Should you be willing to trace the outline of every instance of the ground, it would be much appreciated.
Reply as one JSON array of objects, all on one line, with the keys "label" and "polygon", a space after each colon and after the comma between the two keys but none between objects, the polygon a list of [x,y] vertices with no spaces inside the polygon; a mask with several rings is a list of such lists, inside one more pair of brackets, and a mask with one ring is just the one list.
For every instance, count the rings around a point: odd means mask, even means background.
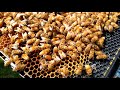
[{"label": "ground", "polygon": [[0,58],[0,78],[21,78],[17,72],[13,72],[10,66],[6,67],[4,67],[4,63]]}]

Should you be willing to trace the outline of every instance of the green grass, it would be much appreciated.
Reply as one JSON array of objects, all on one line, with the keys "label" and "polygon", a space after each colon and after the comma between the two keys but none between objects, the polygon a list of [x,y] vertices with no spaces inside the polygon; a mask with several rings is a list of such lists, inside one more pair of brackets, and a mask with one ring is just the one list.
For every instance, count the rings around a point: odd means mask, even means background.
[{"label": "green grass", "polygon": [[0,57],[0,78],[21,78],[19,74],[17,72],[13,72],[11,67],[10,66],[4,67],[4,63],[1,59]]}]

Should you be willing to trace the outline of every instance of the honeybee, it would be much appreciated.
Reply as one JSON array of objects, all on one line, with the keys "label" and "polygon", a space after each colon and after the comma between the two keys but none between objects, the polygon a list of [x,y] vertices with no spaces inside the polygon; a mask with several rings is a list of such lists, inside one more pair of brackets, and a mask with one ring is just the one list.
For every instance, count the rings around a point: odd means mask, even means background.
[{"label": "honeybee", "polygon": [[93,36],[93,38],[91,40],[92,43],[94,43],[98,40],[98,36]]},{"label": "honeybee", "polygon": [[88,57],[89,60],[93,58],[94,56],[94,49],[91,49]]},{"label": "honeybee", "polygon": [[29,60],[29,56],[26,54],[22,54],[21,58],[23,58],[25,60]]},{"label": "honeybee", "polygon": [[92,44],[88,44],[85,49],[85,52],[88,53],[89,53],[90,50],[92,46]]},{"label": "honeybee", "polygon": [[36,39],[34,43],[33,42],[33,46],[36,46],[40,44],[40,39]]},{"label": "honeybee", "polygon": [[29,37],[34,38],[35,37],[35,33],[30,31],[29,30],[28,35]]},{"label": "honeybee", "polygon": [[77,46],[77,50],[80,52],[82,52],[82,49],[80,45],[78,48]]},{"label": "honeybee", "polygon": [[97,51],[100,50],[99,46],[95,44],[94,45],[93,43],[92,48],[95,48],[93,49]]},{"label": "honeybee", "polygon": [[90,65],[85,65],[85,70],[87,74],[88,75],[92,75],[92,69]]},{"label": "honeybee", "polygon": [[7,66],[11,64],[12,60],[11,56],[9,59],[10,60],[5,61],[4,66]]},{"label": "honeybee", "polygon": [[97,60],[102,59],[107,59],[108,56],[105,54],[101,54],[96,57]]},{"label": "honeybee", "polygon": [[88,38],[84,37],[81,38],[82,42],[87,43],[91,42],[90,41]]},{"label": "honeybee", "polygon": [[48,49],[46,49],[42,50],[39,54],[40,56],[48,54],[50,51],[49,47]]},{"label": "honeybee", "polygon": [[28,44],[31,44],[35,42],[36,38],[33,38],[28,40],[27,41],[26,43]]},{"label": "honeybee", "polygon": [[108,29],[106,29],[110,32],[114,31],[113,30],[113,26],[112,25],[108,25]]},{"label": "honeybee", "polygon": [[49,71],[52,70],[55,64],[55,62],[56,61],[53,60],[49,61],[48,68]]},{"label": "honeybee", "polygon": [[23,33],[22,34],[23,39],[27,40],[28,34],[27,36],[27,32]]},{"label": "honeybee", "polygon": [[26,65],[20,63],[16,66],[15,67],[14,69],[13,67],[13,71],[23,70],[24,69]]},{"label": "honeybee", "polygon": [[45,57],[44,55],[45,59],[50,60],[48,61],[52,60],[52,59],[51,55],[45,55]]},{"label": "honeybee", "polygon": [[20,50],[12,50],[12,55],[19,54],[20,54],[24,52]]},{"label": "honeybee", "polygon": [[29,51],[30,51],[28,47],[21,47],[21,48],[25,53],[29,53]]},{"label": "honeybee", "polygon": [[105,38],[106,37],[102,37],[98,40],[97,44],[101,47],[103,47],[104,42]]},{"label": "honeybee", "polygon": [[72,50],[76,47],[70,45],[70,46],[67,47],[67,50]]},{"label": "honeybee", "polygon": [[100,36],[103,34],[101,31],[96,31],[98,32],[94,32],[93,34],[95,37],[95,35],[99,37]]},{"label": "honeybee", "polygon": [[41,30],[40,30],[36,33],[35,37],[37,37],[37,38],[41,36],[39,35],[41,35],[43,31]]},{"label": "honeybee", "polygon": [[66,38],[67,40],[71,38],[72,38],[72,33],[70,32],[68,32]]},{"label": "honeybee", "polygon": [[90,34],[85,37],[89,39],[90,39],[94,37],[94,35],[92,34]]},{"label": "honeybee", "polygon": [[60,44],[61,40],[58,40],[53,42],[52,41],[53,45],[57,45]]},{"label": "honeybee", "polygon": [[83,68],[84,67],[80,64],[75,70],[76,71],[74,71],[76,75],[81,75]]},{"label": "honeybee", "polygon": [[52,46],[49,44],[44,44],[39,47],[42,49],[50,48]]},{"label": "honeybee", "polygon": [[58,53],[59,54],[61,59],[66,58],[66,54],[61,50],[59,50]]},{"label": "honeybee", "polygon": [[88,34],[89,34],[93,33],[88,29],[86,30],[84,30],[82,34],[83,38],[84,37]]},{"label": "honeybee", "polygon": [[75,41],[79,40],[82,36],[82,34],[80,32],[79,35],[78,33],[74,39],[74,41]]},{"label": "honeybee", "polygon": [[63,33],[65,29],[66,28],[62,25],[60,28],[60,33]]},{"label": "honeybee", "polygon": [[61,38],[59,39],[65,38],[65,36],[61,34],[57,34],[56,37],[57,38]]},{"label": "honeybee", "polygon": [[45,60],[46,59],[42,59],[40,62],[41,66],[40,64],[40,70],[46,69],[47,68],[47,64]]},{"label": "honeybee", "polygon": [[67,77],[69,75],[69,71],[65,66],[62,68],[58,69],[58,71],[61,75],[62,74],[63,77]]},{"label": "honeybee", "polygon": [[116,23],[112,22],[111,21],[111,25],[115,28],[118,28],[119,27]]},{"label": "honeybee", "polygon": [[55,46],[53,49],[53,53],[57,53],[58,52],[58,48]]},{"label": "honeybee", "polygon": [[73,59],[71,60],[76,60],[77,58],[77,53],[72,53],[71,58]]}]

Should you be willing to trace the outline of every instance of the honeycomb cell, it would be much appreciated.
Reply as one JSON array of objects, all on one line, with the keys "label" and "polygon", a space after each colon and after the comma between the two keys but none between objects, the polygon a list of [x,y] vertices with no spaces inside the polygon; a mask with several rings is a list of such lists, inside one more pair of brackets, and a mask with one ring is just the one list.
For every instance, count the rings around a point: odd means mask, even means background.
[{"label": "honeycomb cell", "polygon": [[25,70],[23,71],[28,72],[29,70],[29,68],[25,68]]},{"label": "honeycomb cell", "polygon": [[33,74],[32,71],[29,71],[28,74],[31,75]]},{"label": "honeycomb cell", "polygon": [[31,66],[30,69],[31,70],[35,69]]},{"label": "honeycomb cell", "polygon": [[34,74],[33,73],[32,78],[36,78],[36,74]]},{"label": "honeycomb cell", "polygon": [[34,68],[33,73],[37,73],[37,70],[35,69]]},{"label": "honeycomb cell", "polygon": [[36,61],[37,60],[34,56],[34,58],[32,58],[32,61]]},{"label": "honeycomb cell", "polygon": [[38,67],[38,65],[35,65],[34,68],[37,69]]},{"label": "honeycomb cell", "polygon": [[31,62],[31,66],[35,65],[35,62]]}]

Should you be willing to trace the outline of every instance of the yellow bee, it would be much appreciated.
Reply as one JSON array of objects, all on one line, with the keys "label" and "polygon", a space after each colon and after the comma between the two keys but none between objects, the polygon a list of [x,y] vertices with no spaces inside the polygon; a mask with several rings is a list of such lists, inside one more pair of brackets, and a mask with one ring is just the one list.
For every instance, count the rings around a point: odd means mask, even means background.
[{"label": "yellow bee", "polygon": [[106,37],[102,37],[98,40],[97,44],[101,47],[103,47],[104,42],[105,38]]},{"label": "yellow bee", "polygon": [[89,60],[93,58],[94,56],[94,49],[91,49],[88,57]]},{"label": "yellow bee", "polygon": [[92,43],[94,43],[98,40],[98,36],[93,36],[93,38],[91,40]]},{"label": "yellow bee", "polygon": [[27,41],[26,43],[28,44],[31,44],[35,42],[36,38],[33,38],[28,40]]},{"label": "yellow bee", "polygon": [[80,65],[74,70],[76,71],[74,71],[76,75],[81,75],[83,68],[83,67],[84,66]]},{"label": "yellow bee", "polygon": [[23,58],[25,60],[29,60],[29,56],[26,54],[22,54],[21,58]]},{"label": "yellow bee", "polygon": [[48,54],[50,51],[49,47],[48,49],[46,49],[42,50],[39,54],[40,56]]},{"label": "yellow bee", "polygon": [[89,53],[90,49],[91,51],[92,44],[88,44],[85,49],[85,52],[88,53]]},{"label": "yellow bee", "polygon": [[85,70],[87,74],[88,75],[92,75],[92,69],[90,65],[85,65]]},{"label": "yellow bee", "polygon": [[105,54],[101,54],[96,57],[97,60],[102,59],[107,59],[108,56]]}]

